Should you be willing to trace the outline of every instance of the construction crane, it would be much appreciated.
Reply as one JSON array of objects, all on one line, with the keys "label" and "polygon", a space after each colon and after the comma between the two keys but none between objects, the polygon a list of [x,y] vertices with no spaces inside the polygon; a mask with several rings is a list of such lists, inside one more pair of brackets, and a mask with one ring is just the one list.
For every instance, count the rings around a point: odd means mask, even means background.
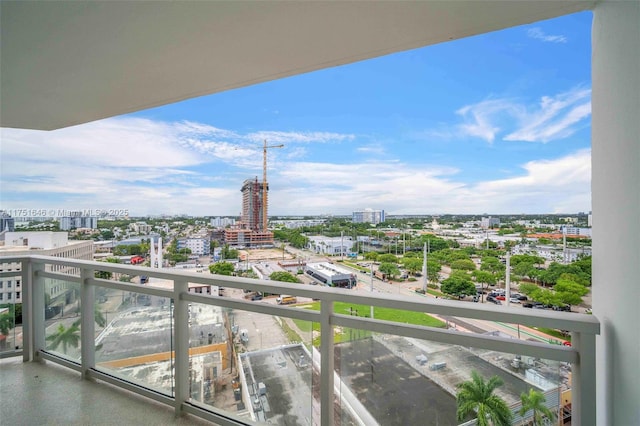
[{"label": "construction crane", "polygon": [[265,232],[267,231],[268,222],[267,213],[267,201],[268,203],[267,194],[267,149],[276,148],[282,148],[285,146],[283,144],[275,145],[267,145],[267,141],[264,139],[263,152],[263,177],[262,200],[262,207],[263,211],[262,220],[263,220],[262,227],[262,231]]}]

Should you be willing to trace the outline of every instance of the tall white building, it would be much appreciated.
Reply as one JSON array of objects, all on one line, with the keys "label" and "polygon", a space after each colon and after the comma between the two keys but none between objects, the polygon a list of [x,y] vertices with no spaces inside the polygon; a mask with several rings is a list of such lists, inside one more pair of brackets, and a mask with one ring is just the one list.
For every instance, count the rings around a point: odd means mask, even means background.
[{"label": "tall white building", "polygon": [[215,217],[217,218],[212,218],[210,221],[210,225],[214,227],[224,227],[232,225],[235,225],[236,221],[234,218],[223,217]]},{"label": "tall white building", "polygon": [[483,217],[481,221],[481,227],[484,229],[488,229],[494,226],[499,226],[500,224],[500,219],[489,216],[490,217]]},{"label": "tall white building", "polygon": [[59,226],[60,230],[65,231],[69,231],[67,230],[82,228],[97,229],[97,224],[98,218],[90,216],[65,216],[59,218]]},{"label": "tall white building", "polygon": [[352,212],[352,223],[367,223],[376,224],[381,223],[385,221],[385,214],[384,210],[374,210],[370,208],[366,208],[366,209]]}]

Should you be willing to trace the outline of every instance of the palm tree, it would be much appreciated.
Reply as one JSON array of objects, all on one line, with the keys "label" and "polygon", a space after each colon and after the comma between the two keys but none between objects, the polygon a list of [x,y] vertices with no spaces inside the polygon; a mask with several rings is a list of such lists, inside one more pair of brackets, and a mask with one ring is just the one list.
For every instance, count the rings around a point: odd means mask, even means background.
[{"label": "palm tree", "polygon": [[462,422],[469,414],[477,416],[477,425],[482,426],[497,425],[502,426],[511,424],[512,414],[504,400],[493,393],[495,389],[502,385],[503,381],[497,376],[491,377],[487,383],[484,378],[479,375],[477,371],[472,371],[472,380],[464,382],[458,385],[459,391],[457,395],[457,419]]},{"label": "palm tree", "polygon": [[63,324],[59,324],[59,325],[55,333],[47,337],[46,340],[51,342],[48,349],[55,350],[62,344],[62,350],[66,355],[68,344],[76,348],[79,346],[80,337],[79,332],[79,324],[76,322],[66,329]]},{"label": "palm tree", "polygon": [[543,425],[543,418],[547,417],[552,423],[555,419],[555,414],[544,404],[546,400],[542,392],[536,390],[531,388],[528,393],[522,393],[521,396],[522,407],[519,412],[520,416],[524,416],[527,412],[531,410],[533,415],[532,423],[534,426]]}]

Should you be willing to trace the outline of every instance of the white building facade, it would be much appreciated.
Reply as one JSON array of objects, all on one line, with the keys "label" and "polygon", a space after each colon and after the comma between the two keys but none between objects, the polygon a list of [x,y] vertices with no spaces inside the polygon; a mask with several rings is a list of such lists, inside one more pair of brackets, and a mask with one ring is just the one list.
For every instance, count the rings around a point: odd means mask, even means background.
[{"label": "white building facade", "polygon": [[369,208],[362,210],[352,212],[352,223],[366,223],[377,224],[385,222],[385,214],[384,210],[375,210]]},{"label": "white building facade", "polygon": [[[81,241],[69,241],[67,232],[46,232],[14,232],[6,233],[5,245],[0,247],[0,256],[9,256],[22,255],[26,253],[39,255],[88,260],[93,260],[94,247],[92,241],[85,240]],[[9,271],[16,271],[17,276],[0,278],[0,304],[7,303],[22,303],[22,285],[19,264],[11,263],[0,263],[0,272]],[[45,278],[45,292],[48,296],[51,304],[67,304],[70,300],[69,291],[71,287],[69,282]],[[52,266],[50,270],[57,271],[64,270],[64,267]]]},{"label": "white building facade", "polygon": [[192,254],[201,256],[205,256],[210,254],[210,238],[202,236],[200,237],[196,237],[180,239],[177,241],[177,245],[178,249],[186,248],[190,249]]},{"label": "white building facade", "polygon": [[307,248],[313,251],[317,254],[321,254],[331,256],[346,256],[351,252],[354,244],[352,237],[346,237],[348,236],[340,237],[310,236]]}]

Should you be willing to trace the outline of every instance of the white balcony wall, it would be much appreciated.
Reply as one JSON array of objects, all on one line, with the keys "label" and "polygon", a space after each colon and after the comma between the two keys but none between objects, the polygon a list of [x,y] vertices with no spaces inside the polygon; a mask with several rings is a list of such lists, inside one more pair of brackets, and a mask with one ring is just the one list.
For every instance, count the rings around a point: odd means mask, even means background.
[{"label": "white balcony wall", "polygon": [[593,310],[601,321],[602,333],[597,340],[597,425],[637,425],[640,418],[640,387],[638,369],[640,365],[640,310],[638,306],[640,299],[640,252],[638,248],[640,233],[640,3],[636,1],[599,3],[595,6],[592,39],[593,56],[592,61],[592,197],[594,225],[593,230]]}]

